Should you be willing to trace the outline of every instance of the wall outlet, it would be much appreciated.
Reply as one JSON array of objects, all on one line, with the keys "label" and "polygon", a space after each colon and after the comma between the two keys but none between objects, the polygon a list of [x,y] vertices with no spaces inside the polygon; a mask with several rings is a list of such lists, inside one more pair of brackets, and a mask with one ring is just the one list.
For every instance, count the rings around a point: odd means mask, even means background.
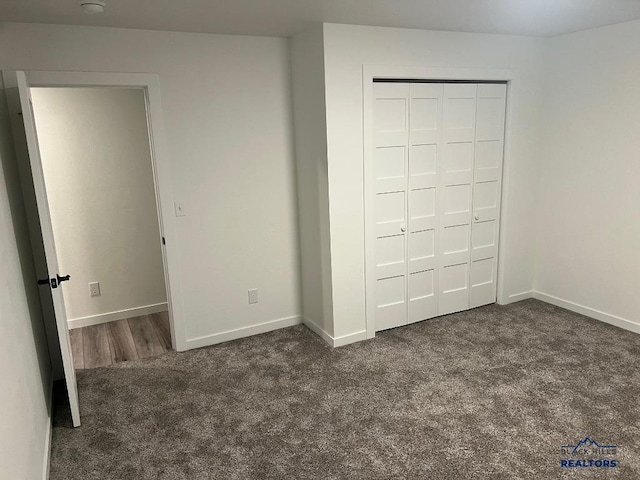
[{"label": "wall outlet", "polygon": [[90,295],[92,297],[96,297],[101,295],[100,290],[100,286],[99,282],[92,282],[87,285],[89,285]]},{"label": "wall outlet", "polygon": [[248,294],[249,304],[253,304],[258,303],[258,289],[250,289],[249,291],[248,289]]},{"label": "wall outlet", "polygon": [[183,203],[181,202],[174,202],[175,216],[177,217],[186,216],[186,214]]}]

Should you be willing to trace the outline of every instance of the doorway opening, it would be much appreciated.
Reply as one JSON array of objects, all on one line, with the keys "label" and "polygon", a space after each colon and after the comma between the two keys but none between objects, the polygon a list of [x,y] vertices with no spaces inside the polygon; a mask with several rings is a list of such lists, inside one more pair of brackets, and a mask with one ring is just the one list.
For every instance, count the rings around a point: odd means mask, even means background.
[{"label": "doorway opening", "polygon": [[159,220],[148,124],[145,91],[139,88],[80,87],[31,87],[30,91],[53,237],[61,278],[70,275],[69,282],[64,285],[64,302],[70,334],[73,362],[76,369],[95,368],[157,355],[172,349]]},{"label": "doorway opening", "polygon": [[[178,351],[186,349],[177,241],[173,219],[170,168],[165,152],[162,108],[158,75],[149,74],[25,71],[2,71],[13,133],[43,316],[49,344],[55,380],[64,377],[73,426],[80,426],[80,408],[73,351],[70,332],[76,328],[103,325],[110,320],[126,320],[136,356],[151,356],[159,351],[154,346],[140,354],[133,338],[135,328],[153,332],[158,340]],[[113,196],[123,196],[123,191],[140,189],[133,173],[127,173],[130,162],[150,170],[151,181],[146,173],[146,190],[153,193],[143,202],[156,206],[126,236],[133,239],[146,226],[148,231],[155,230],[155,239],[147,240],[146,248],[151,252],[160,250],[161,264],[158,277],[151,282],[160,285],[164,282],[164,300],[152,300],[141,307],[133,304],[123,309],[103,311],[87,309],[81,305],[85,298],[70,311],[73,324],[69,324],[64,292],[73,283],[80,283],[80,290],[91,299],[111,295],[118,290],[110,275],[118,271],[132,272],[136,267],[133,260],[114,261],[113,249],[122,249],[123,239],[119,235],[104,243],[94,229],[109,237],[114,227],[105,231],[87,225],[97,217],[109,217],[114,221],[131,215],[141,201],[134,199],[111,208],[110,215],[100,210],[100,201],[111,202]],[[73,144],[88,144],[72,170],[61,160],[45,167],[38,135],[47,136],[37,126],[33,99],[46,89],[57,89],[62,93],[125,92],[137,98],[139,108],[137,126],[124,128],[125,133],[138,132],[138,148],[145,151],[146,161],[134,162],[130,153],[136,149],[132,143],[120,140],[108,142],[105,148],[91,150],[89,139],[103,140],[123,126],[117,122],[105,123],[104,114],[71,123],[68,129],[56,129],[46,145]],[[81,217],[79,230],[83,231],[85,243],[105,246],[98,254],[86,255],[83,267],[106,263],[111,270],[100,279],[60,269],[54,230],[65,227],[74,215]],[[45,168],[62,178],[61,196],[77,198],[83,187],[91,194],[79,202],[73,202],[64,215],[58,215],[59,222],[52,219]],[[119,178],[124,184],[112,188],[88,188],[91,182],[81,178],[93,169],[101,171],[97,185]],[[108,348],[110,361],[124,356],[122,345],[114,346],[113,337],[122,335],[122,328],[113,327],[112,340],[102,341]],[[49,113],[50,118],[59,119],[71,109],[80,116],[89,105],[59,106]],[[108,163],[106,152],[115,152],[129,160],[112,171],[105,170]],[[128,322],[137,316],[152,315],[166,311],[155,327],[153,322]],[[133,289],[144,289],[150,285],[121,290],[119,297],[131,301]],[[129,107],[115,108],[103,99],[102,104],[109,107],[113,116]],[[87,337],[82,334],[83,367],[87,365],[85,341]],[[132,254],[129,258],[145,257],[146,251]],[[68,259],[83,256],[73,250]],[[62,260],[65,267],[75,265],[72,261]],[[133,273],[127,273],[124,281],[134,277]],[[123,159],[109,160],[116,164]],[[90,305],[98,308],[99,301]],[[47,116],[39,115],[38,122]],[[96,160],[99,166],[90,167]]]}]

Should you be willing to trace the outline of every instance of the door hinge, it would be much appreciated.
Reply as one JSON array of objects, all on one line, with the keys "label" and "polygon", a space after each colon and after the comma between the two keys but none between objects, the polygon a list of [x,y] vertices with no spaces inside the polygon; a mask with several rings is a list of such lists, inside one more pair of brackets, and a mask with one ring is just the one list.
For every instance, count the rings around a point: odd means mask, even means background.
[{"label": "door hinge", "polygon": [[162,237],[162,244],[165,245],[166,245],[165,237]]}]

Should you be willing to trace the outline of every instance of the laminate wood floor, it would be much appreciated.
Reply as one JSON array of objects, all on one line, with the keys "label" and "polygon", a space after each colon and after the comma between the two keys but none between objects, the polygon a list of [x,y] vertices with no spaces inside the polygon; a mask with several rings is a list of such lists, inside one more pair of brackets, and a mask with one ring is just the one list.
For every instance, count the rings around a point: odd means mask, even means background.
[{"label": "laminate wood floor", "polygon": [[86,369],[109,366],[121,362],[157,356],[171,349],[171,339],[168,312],[162,312],[148,315],[70,330],[71,345],[75,369]]}]

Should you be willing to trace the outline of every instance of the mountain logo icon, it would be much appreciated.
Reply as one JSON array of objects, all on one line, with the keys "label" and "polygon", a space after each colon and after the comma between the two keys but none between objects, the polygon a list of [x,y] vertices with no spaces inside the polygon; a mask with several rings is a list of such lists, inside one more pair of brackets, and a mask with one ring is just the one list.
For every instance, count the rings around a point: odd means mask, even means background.
[{"label": "mountain logo icon", "polygon": [[571,454],[574,455],[579,454],[581,450],[590,448],[597,449],[614,449],[618,447],[615,445],[607,445],[601,444],[587,436],[586,436],[575,445],[565,445],[561,447],[562,449],[571,450]]}]

